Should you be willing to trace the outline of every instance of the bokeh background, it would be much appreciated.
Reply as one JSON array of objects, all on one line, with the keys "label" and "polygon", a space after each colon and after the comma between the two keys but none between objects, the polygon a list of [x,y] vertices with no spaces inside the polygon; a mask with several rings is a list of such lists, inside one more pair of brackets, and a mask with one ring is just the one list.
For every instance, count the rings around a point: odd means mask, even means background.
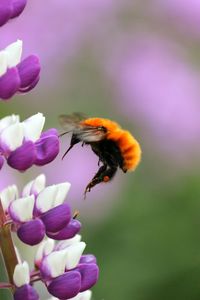
[{"label": "bokeh background", "polygon": [[[158,300],[196,300],[200,298],[200,132],[200,0],[51,0],[45,1],[29,0],[26,8],[20,17],[0,28],[0,47],[2,48],[19,38],[24,42],[24,57],[31,53],[39,54],[42,66],[41,79],[37,87],[29,94],[15,97],[7,103],[1,102],[0,117],[13,113],[20,114],[22,120],[37,112],[42,112],[46,117],[46,128],[55,127],[62,131],[58,122],[58,114],[79,111],[91,116],[106,117],[117,121],[125,128],[129,129],[140,142],[143,152],[142,161],[136,172],[124,175],[120,170],[111,183],[94,188],[84,202],[83,193],[85,187],[96,171],[97,167],[97,158],[88,147],[76,146],[62,162],[62,155],[69,144],[69,137],[63,136],[61,152],[55,161],[46,167],[35,167],[25,173],[20,174],[5,166],[1,171],[0,189],[15,181],[21,188],[28,180],[45,171],[48,185],[66,180],[73,183],[67,199],[73,208],[80,210],[80,219],[83,225],[82,235],[87,244],[86,253],[93,253],[97,256],[100,269],[100,280],[93,290],[93,300]],[[31,253],[27,250],[25,257]]]}]

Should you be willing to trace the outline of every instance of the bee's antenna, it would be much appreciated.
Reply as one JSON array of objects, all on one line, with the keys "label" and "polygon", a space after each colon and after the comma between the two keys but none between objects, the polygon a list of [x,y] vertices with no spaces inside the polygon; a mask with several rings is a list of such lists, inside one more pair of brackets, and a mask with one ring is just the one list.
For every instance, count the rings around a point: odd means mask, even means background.
[{"label": "bee's antenna", "polygon": [[67,131],[65,132],[60,134],[59,137],[65,136],[64,135],[69,133],[71,131]]}]

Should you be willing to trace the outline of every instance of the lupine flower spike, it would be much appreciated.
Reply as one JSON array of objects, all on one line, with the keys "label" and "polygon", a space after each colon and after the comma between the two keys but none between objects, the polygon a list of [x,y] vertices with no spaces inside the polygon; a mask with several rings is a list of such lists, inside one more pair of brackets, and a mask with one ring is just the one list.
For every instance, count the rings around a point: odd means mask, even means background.
[{"label": "lupine flower spike", "polygon": [[38,267],[43,278],[46,282],[47,288],[50,294],[61,299],[70,299],[75,296],[79,293],[86,291],[93,286],[96,282],[98,278],[98,267],[96,263],[96,258],[92,255],[82,255],[86,245],[85,243],[81,241],[81,235],[75,235],[74,238],[64,241],[59,242],[53,245],[51,240],[46,241],[41,244],[36,255],[35,264]]},{"label": "lupine flower spike", "polygon": [[[11,237],[7,233],[6,243],[10,241],[9,251],[6,251],[6,247],[2,248],[2,252],[5,260],[7,262],[6,267],[9,267],[9,272],[10,283],[0,283],[0,287],[11,287],[14,291],[14,299],[35,300],[39,299],[39,295],[32,285],[36,281],[42,281],[53,298],[51,299],[63,299],[90,300],[91,296],[90,288],[97,282],[99,270],[97,264],[96,259],[92,254],[82,255],[86,246],[85,242],[81,241],[81,237],[78,233],[81,227],[81,223],[72,216],[70,206],[64,201],[70,187],[70,183],[66,182],[50,186],[45,186],[46,181],[45,176],[42,174],[35,179],[27,184],[20,195],[16,185],[9,186],[0,192],[1,231],[11,225],[12,231],[17,233],[18,237],[25,243],[29,245],[34,245],[39,244],[34,261],[35,268],[30,272],[27,262],[22,262],[20,256],[11,242]],[[12,266],[10,253],[14,254],[16,263]],[[51,238],[46,237],[51,235]],[[61,241],[54,241],[59,239]]]},{"label": "lupine flower spike", "polygon": [[75,234],[79,232],[81,228],[81,223],[72,217],[70,206],[64,201],[71,185],[67,182],[62,183],[45,187],[45,176],[41,174],[34,180],[28,183],[24,188],[20,197],[19,197],[17,188],[15,185],[9,186],[0,193],[0,195],[4,211],[13,224],[13,230],[17,232],[18,237],[25,243],[29,245],[35,245],[41,242],[45,235],[49,236],[54,239],[61,240],[72,238]]},{"label": "lupine flower spike", "polygon": [[27,2],[27,0],[1,0],[0,3],[0,26],[4,25],[7,22],[11,19],[18,17],[21,14],[25,7]]},{"label": "lupine flower spike", "polygon": [[56,129],[52,128],[46,131],[42,132],[43,127],[45,122],[45,118],[42,113],[38,113],[21,122],[20,123],[19,115],[14,115],[8,116],[0,120],[0,168],[2,167],[5,159],[6,159],[9,166],[20,171],[25,171],[33,165],[44,165],[52,161],[56,157],[59,152],[59,142],[58,133]]},{"label": "lupine flower spike", "polygon": [[39,80],[40,68],[39,58],[35,55],[31,55],[27,57],[21,61],[22,49],[23,44],[21,40],[17,40],[17,41],[11,44],[4,49],[0,51],[0,98],[4,100],[8,100],[10,98],[16,93],[25,93],[31,90],[35,87]]}]

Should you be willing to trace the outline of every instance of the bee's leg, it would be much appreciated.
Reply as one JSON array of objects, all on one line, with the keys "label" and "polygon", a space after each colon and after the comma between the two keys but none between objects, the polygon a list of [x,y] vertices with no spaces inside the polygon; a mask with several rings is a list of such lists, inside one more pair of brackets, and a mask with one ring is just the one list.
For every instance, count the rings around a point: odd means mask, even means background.
[{"label": "bee's leg", "polygon": [[85,197],[87,192],[90,192],[91,188],[92,188],[96,185],[102,182],[106,182],[110,181],[115,174],[117,170],[117,166],[114,166],[107,168],[107,165],[103,165],[96,174],[91,181],[87,186],[84,193]]},{"label": "bee's leg", "polygon": [[92,181],[96,180],[98,178],[106,171],[107,167],[107,166],[105,163],[104,165],[100,167],[98,171],[92,179]]},{"label": "bee's leg", "polygon": [[104,171],[106,172],[102,173],[101,178],[102,176],[102,182],[107,182],[111,180],[114,176],[116,173],[118,166],[113,165],[115,166],[110,167],[106,170]]},{"label": "bee's leg", "polygon": [[84,194],[85,197],[86,195],[87,194],[85,193],[90,192],[91,188],[95,186],[95,185],[99,183],[98,181],[101,175],[101,174],[105,172],[107,168],[107,165],[104,165],[100,167],[98,171],[86,187]]}]

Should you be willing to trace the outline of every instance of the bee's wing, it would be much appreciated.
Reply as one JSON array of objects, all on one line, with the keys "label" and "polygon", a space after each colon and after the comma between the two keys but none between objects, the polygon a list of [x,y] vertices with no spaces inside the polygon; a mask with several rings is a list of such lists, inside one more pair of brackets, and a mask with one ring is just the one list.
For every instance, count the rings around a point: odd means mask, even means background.
[{"label": "bee's wing", "polygon": [[93,142],[97,142],[103,140],[105,137],[105,132],[101,127],[87,126],[80,126],[80,128],[77,128],[75,131],[77,137],[82,141],[87,143]]},{"label": "bee's wing", "polygon": [[69,115],[65,115],[65,114],[59,116],[59,119],[61,123],[61,125],[65,125],[67,123],[77,123],[87,118],[88,117],[84,114],[79,112],[76,112]]},{"label": "bee's wing", "polygon": [[102,140],[105,136],[105,131],[100,127],[89,126],[85,126],[81,121],[82,121],[88,118],[83,114],[81,113],[74,113],[70,115],[61,115],[59,116],[59,120],[61,125],[65,130],[65,131],[62,135],[63,135],[69,132],[73,132],[80,141],[87,142],[94,142]]},{"label": "bee's wing", "polygon": [[80,121],[81,121],[87,118],[84,114],[80,113],[74,113],[70,115],[60,115],[59,117],[59,121],[61,125],[66,131],[67,132],[73,131],[79,128],[80,126]]}]

